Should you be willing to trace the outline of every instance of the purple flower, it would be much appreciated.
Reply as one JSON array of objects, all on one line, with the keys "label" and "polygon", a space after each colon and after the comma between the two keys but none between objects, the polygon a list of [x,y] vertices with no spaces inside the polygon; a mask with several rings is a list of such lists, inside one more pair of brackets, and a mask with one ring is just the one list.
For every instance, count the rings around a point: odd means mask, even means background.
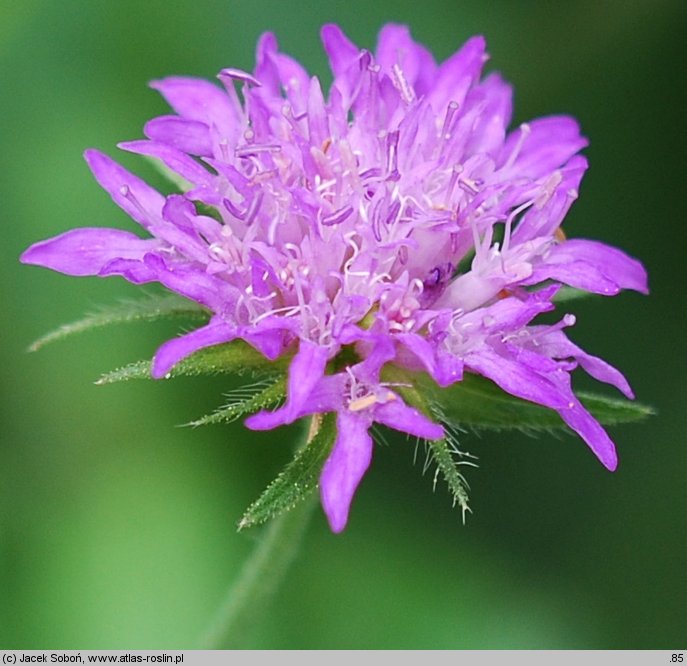
[{"label": "purple flower", "polygon": [[426,372],[442,387],[461,381],[465,372],[483,375],[514,396],[554,409],[581,436],[604,465],[613,471],[617,463],[613,442],[572,393],[569,373],[577,366],[632,397],[627,381],[614,367],[574,346],[563,330],[575,322],[570,314],[553,326],[532,324],[537,315],[554,309],[553,299],[561,284],[604,295],[614,295],[624,288],[647,292],[647,276],[641,264],[618,250],[592,240],[567,239],[559,229],[576,195],[588,161],[577,153],[587,145],[574,119],[562,115],[538,119],[510,131],[512,89],[497,73],[481,78],[486,56],[484,38],[474,37],[441,65],[398,24],[383,27],[375,54],[357,47],[335,25],[326,25],[321,34],[335,79],[328,93],[293,58],[279,52],[273,34],[260,38],[253,75],[233,68],[220,71],[221,87],[199,79],[174,77],[152,82],[175,112],[149,121],[144,130],[147,139],[120,144],[121,149],[156,158],[186,183],[182,194],[162,195],[102,153],[91,149],[84,155],[97,180],[123,210],[145,229],[146,238],[114,229],[83,227],[31,246],[21,260],[72,275],[119,275],[136,284],[156,282],[206,307],[213,314],[207,325],[163,344],[154,357],[152,375],[163,378],[177,362],[201,348],[242,338],[270,359],[291,353],[287,402],[276,411],[250,416],[247,426],[262,430],[325,411],[337,413],[338,437],[321,476],[321,499],[333,531],[343,530],[355,490],[370,462],[373,443],[367,431],[375,421],[424,439],[441,439],[444,430],[415,406],[408,406],[381,373],[386,366]]}]

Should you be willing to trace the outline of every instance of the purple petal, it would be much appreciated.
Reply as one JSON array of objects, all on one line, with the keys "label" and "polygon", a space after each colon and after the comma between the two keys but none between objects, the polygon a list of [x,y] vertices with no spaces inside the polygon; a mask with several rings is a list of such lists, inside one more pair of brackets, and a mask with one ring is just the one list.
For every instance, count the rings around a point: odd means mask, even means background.
[{"label": "purple petal", "polygon": [[422,365],[439,386],[445,387],[463,379],[463,361],[457,357],[439,350],[423,337],[416,334],[406,333],[397,335],[398,340],[410,351],[415,355]]},{"label": "purple petal", "polygon": [[126,170],[106,155],[94,149],[88,149],[84,154],[85,159],[99,184],[107,191],[118,206],[146,229],[153,227],[160,217],[165,200],[163,196],[140,179]]},{"label": "purple petal", "polygon": [[[466,153],[470,155],[485,153],[494,157],[501,150],[512,115],[512,87],[502,79],[500,75],[496,73],[490,75],[469,94],[466,106],[473,103],[478,104],[481,108],[465,148]],[[467,107],[463,112],[467,114]]]},{"label": "purple petal", "polygon": [[353,496],[363,476],[371,463],[373,442],[367,431],[370,425],[369,420],[360,415],[354,415],[347,411],[339,412],[337,420],[338,435],[332,451],[323,468],[320,479],[320,493],[322,505],[332,531],[339,534],[346,525]]},{"label": "purple petal", "polygon": [[261,86],[272,96],[279,96],[280,92],[279,86],[280,84],[278,70],[272,56],[278,52],[278,43],[274,34],[270,32],[266,32],[261,35],[258,41],[256,52],[256,57],[255,78],[259,81]]},{"label": "purple petal", "polygon": [[327,24],[321,28],[321,39],[325,50],[329,58],[331,69],[334,75],[334,85],[340,90],[345,107],[349,104],[351,95],[360,76],[360,70],[357,64],[361,53],[360,49],[352,43],[339,27],[333,24]]},{"label": "purple petal", "polygon": [[71,276],[89,276],[98,275],[104,266],[117,259],[131,259],[140,261],[144,255],[160,245],[159,241],[152,239],[142,239],[128,232],[106,228],[79,228],[35,244],[28,248],[19,258],[22,263],[42,266]]},{"label": "purple petal", "polygon": [[566,393],[568,399],[565,405],[557,410],[563,421],[578,433],[605,467],[611,471],[615,470],[618,462],[615,445],[602,427],[581,404],[574,395],[570,387],[570,376],[566,373],[559,380],[561,392]]},{"label": "purple petal", "polygon": [[[550,192],[548,200],[538,202],[527,211],[516,228],[511,238],[513,244],[520,244],[540,237],[553,235],[560,226],[566,214],[577,197],[580,183],[588,167],[588,161],[583,156],[577,155],[569,160],[565,167],[550,175],[547,180],[543,183],[541,196],[547,197],[547,187],[555,186]],[[561,181],[556,184],[560,175]]]},{"label": "purple petal", "polygon": [[264,410],[249,416],[244,420],[244,424],[248,429],[256,431],[265,431],[273,429],[286,424],[283,410],[267,411]]},{"label": "purple petal", "polygon": [[[345,378],[342,374],[325,376],[321,379],[312,390],[307,399],[301,406],[295,417],[296,419],[313,414],[323,414],[329,412],[338,411],[342,408]],[[269,430],[290,422],[288,412],[282,408],[274,411],[262,411],[246,418],[244,425],[253,430]]]},{"label": "purple petal", "polygon": [[537,266],[529,277],[519,284],[526,285],[537,284],[547,279],[551,279],[588,292],[609,296],[619,294],[620,288],[614,281],[607,278],[598,268],[581,261],[572,261],[568,263],[543,263]]},{"label": "purple petal", "polygon": [[301,340],[298,352],[291,362],[289,369],[289,376],[287,394],[287,400],[283,407],[272,412],[261,412],[248,418],[245,423],[250,429],[261,430],[271,429],[280,425],[291,423],[301,417],[315,412],[330,411],[327,407],[331,408],[331,404],[326,405],[320,404],[320,400],[310,401],[311,395],[316,387],[322,381],[329,353],[327,348],[313,343],[307,340]]},{"label": "purple petal", "polygon": [[219,72],[218,77],[221,80],[228,80],[227,83],[237,81],[241,83],[248,84],[255,86],[261,86],[261,83],[249,73],[237,68],[224,68]]},{"label": "purple petal", "polygon": [[484,63],[487,59],[485,39],[481,36],[476,36],[469,39],[460,50],[446,60],[438,67],[432,88],[427,97],[433,109],[437,112],[442,112],[451,100],[461,106],[468,91],[479,79]]},{"label": "purple petal", "polygon": [[[530,132],[522,141],[517,157],[507,170],[508,175],[537,179],[564,165],[574,155],[588,144],[587,139],[581,136],[579,125],[573,118],[565,116],[553,116],[535,120],[528,124]],[[516,130],[510,134],[503,147],[502,160],[507,162],[521,141],[521,130]]]},{"label": "purple petal", "polygon": [[236,338],[236,327],[215,316],[208,324],[187,334],[171,340],[162,345],[157,351],[153,360],[151,373],[153,377],[158,379],[164,377],[178,362],[203,348],[230,341]]},{"label": "purple petal", "polygon": [[272,95],[277,96],[281,94],[280,85],[285,89],[288,98],[295,106],[294,111],[298,113],[302,112],[306,102],[310,78],[304,68],[292,58],[279,52],[277,40],[272,33],[265,33],[259,40],[257,51],[257,57],[256,74],[261,84],[266,86]]},{"label": "purple petal", "polygon": [[134,284],[143,284],[158,281],[158,271],[152,269],[144,263],[146,254],[143,259],[115,259],[104,266],[97,274],[101,277],[105,277],[114,275],[119,276]]},{"label": "purple petal", "polygon": [[[358,352],[365,360],[355,366],[356,374],[361,379],[369,383],[374,384],[379,381],[379,375],[384,364],[393,359],[396,354],[395,346],[392,338],[387,335],[383,334],[368,332],[359,330],[360,334],[356,348]],[[346,331],[349,332],[356,327],[351,327]]]},{"label": "purple petal", "polygon": [[375,56],[376,61],[389,75],[394,65],[398,65],[407,81],[414,89],[418,97],[423,95],[429,90],[436,72],[436,64],[432,55],[425,47],[415,42],[412,38],[408,27],[403,25],[386,24],[380,32]]},{"label": "purple petal", "polygon": [[630,399],[635,398],[632,390],[624,376],[615,368],[603,360],[587,353],[570,341],[562,331],[555,330],[536,338],[537,349],[542,353],[552,358],[562,359],[570,357],[576,359],[584,370],[591,376],[599,381],[613,385]]},{"label": "purple petal", "polygon": [[[197,186],[204,186],[210,189],[214,189],[215,177],[187,154],[167,144],[145,140],[118,143],[119,149],[138,154],[150,156],[158,159],[173,171],[191,183]],[[217,201],[221,201],[221,197],[217,193]]]},{"label": "purple petal", "polygon": [[554,306],[551,300],[560,287],[556,284],[533,293],[522,299],[514,296],[503,298],[488,306],[472,311],[461,318],[461,323],[473,326],[473,330],[482,330],[489,335],[494,334],[504,334],[517,331],[526,325],[539,314],[553,310]]},{"label": "purple petal", "polygon": [[[641,263],[618,249],[596,241],[577,239],[570,239],[552,248],[546,259],[548,265],[566,265],[570,267],[569,272],[570,276],[578,282],[588,282],[583,275],[585,271],[603,276],[605,280],[615,285],[616,292],[620,289],[631,289],[645,294],[648,293],[648,280],[646,271]],[[588,289],[597,293],[605,293],[600,290]]]},{"label": "purple petal", "polygon": [[[194,260],[200,263],[208,263],[208,245],[200,237],[196,230],[195,225],[198,218],[193,203],[180,195],[170,195],[167,200],[163,209],[163,217],[168,224],[161,224],[156,230],[156,235],[168,243],[177,252],[183,254],[185,258]],[[203,225],[201,220],[197,225],[201,227],[208,225]]]},{"label": "purple petal", "polygon": [[162,257],[150,253],[144,256],[145,266],[156,275],[156,280],[168,288],[216,312],[222,312],[233,313],[240,294],[238,288],[217,277],[207,274],[204,269],[185,265],[168,264]]},{"label": "purple petal", "polygon": [[468,354],[464,361],[467,368],[490,379],[506,392],[514,396],[555,409],[559,409],[567,406],[567,401],[561,395],[557,387],[548,379],[526,365],[506,357],[487,348]]},{"label": "purple petal", "polygon": [[308,118],[309,136],[310,144],[314,146],[321,146],[330,135],[328,122],[328,118],[323,95],[318,79],[314,76],[310,82],[308,94]]},{"label": "purple petal", "polygon": [[175,116],[161,116],[148,121],[144,127],[144,133],[151,140],[167,144],[189,154],[208,157],[213,156],[212,142],[208,126],[204,123]]},{"label": "purple petal", "polygon": [[280,329],[266,330],[255,330],[252,326],[251,329],[242,331],[242,338],[248,343],[270,360],[276,360],[284,351],[286,343],[285,340],[284,330]]},{"label": "purple petal", "polygon": [[286,418],[286,423],[291,422],[300,416],[301,411],[316,384],[323,376],[329,353],[328,349],[307,340],[301,340],[298,352],[291,362],[289,370],[287,401],[283,408]]},{"label": "purple petal", "polygon": [[199,122],[211,127],[215,126],[223,134],[230,134],[232,127],[238,120],[237,111],[224,91],[217,86],[205,80],[183,77],[169,77],[164,79],[151,82],[150,86],[160,92],[176,113],[186,119]]},{"label": "purple petal", "polygon": [[444,431],[441,426],[433,422],[417,410],[404,404],[401,398],[397,398],[378,405],[374,408],[374,420],[396,430],[424,439],[435,440],[441,439],[444,435]]}]

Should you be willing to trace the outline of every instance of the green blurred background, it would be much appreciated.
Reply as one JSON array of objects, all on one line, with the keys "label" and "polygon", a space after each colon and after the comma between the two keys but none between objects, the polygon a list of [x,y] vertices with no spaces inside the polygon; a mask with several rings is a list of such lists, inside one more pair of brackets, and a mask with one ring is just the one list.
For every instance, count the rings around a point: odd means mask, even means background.
[{"label": "green blurred background", "polygon": [[[220,405],[228,381],[220,379],[94,387],[99,372],[145,357],[178,329],[170,325],[131,325],[84,335],[28,355],[26,345],[45,332],[98,306],[140,293],[120,280],[74,279],[17,263],[19,253],[34,241],[80,225],[132,226],[89,175],[80,153],[92,145],[115,155],[115,142],[140,137],[143,122],[167,109],[146,82],[172,73],[213,77],[224,65],[252,69],[255,38],[266,29],[276,30],[282,47],[329,80],[317,33],[322,22],[337,21],[359,45],[373,46],[379,26],[388,21],[409,23],[415,36],[443,59],[475,32],[487,35],[492,62],[516,87],[516,122],[559,111],[576,115],[590,139],[590,170],[565,228],[570,234],[606,240],[643,259],[650,271],[651,297],[629,294],[577,304],[576,342],[622,368],[642,401],[655,405],[660,414],[644,424],[611,429],[622,459],[616,474],[607,473],[575,436],[527,438],[516,434],[464,435],[463,445],[479,457],[479,469],[468,470],[474,512],[464,527],[441,483],[435,492],[404,438],[377,448],[373,466],[360,488],[346,532],[334,537],[319,511],[286,583],[244,645],[265,648],[675,648],[687,645],[687,458],[685,394],[684,159],[686,2],[659,1],[498,2],[321,0],[311,5],[287,1],[151,0],[86,1],[0,0],[0,181],[2,185],[2,343],[0,648],[193,648],[259,532],[235,533],[235,522],[287,459],[293,432],[245,433],[240,424],[196,430],[176,427]],[[141,160],[122,155],[123,162],[147,177],[151,171]]]}]

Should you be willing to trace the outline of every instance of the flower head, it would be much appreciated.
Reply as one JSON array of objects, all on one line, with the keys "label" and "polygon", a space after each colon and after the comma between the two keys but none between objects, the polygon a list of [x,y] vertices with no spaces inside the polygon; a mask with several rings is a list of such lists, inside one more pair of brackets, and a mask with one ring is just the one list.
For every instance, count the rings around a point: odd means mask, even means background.
[{"label": "flower head", "polygon": [[384,26],[375,53],[358,48],[335,25],[326,25],[321,35],[334,77],[329,93],[294,60],[279,51],[273,34],[260,38],[254,73],[228,68],[218,73],[221,86],[198,79],[174,77],[152,82],[175,112],[147,122],[144,139],[120,144],[123,150],[156,158],[184,182],[182,193],[164,196],[102,153],[91,149],[84,155],[97,180],[119,206],[146,230],[145,238],[117,229],[79,228],[29,247],[21,260],[72,275],[119,275],[136,284],[156,282],[204,306],[213,314],[207,325],[164,343],[154,357],[153,375],[162,378],[178,362],[201,348],[242,338],[270,359],[291,354],[287,401],[278,411],[255,414],[246,424],[264,430],[311,414],[337,412],[338,437],[320,478],[322,501],[333,530],[344,528],[353,494],[371,459],[370,425],[375,421],[425,439],[441,439],[444,429],[415,405],[407,405],[382,372],[389,367],[426,372],[442,387],[461,381],[465,372],[483,375],[514,396],[554,409],[610,470],[617,464],[613,442],[571,391],[570,373],[577,365],[632,398],[630,387],[618,370],[574,345],[563,331],[575,322],[569,314],[553,325],[533,324],[537,315],[554,309],[553,298],[562,284],[606,296],[625,288],[647,291],[646,273],[640,263],[616,249],[594,241],[566,238],[560,228],[577,192],[588,161],[577,153],[587,144],[573,118],[548,116],[510,130],[512,88],[497,74],[481,77],[486,56],[484,39],[475,36],[441,65],[399,25]]}]

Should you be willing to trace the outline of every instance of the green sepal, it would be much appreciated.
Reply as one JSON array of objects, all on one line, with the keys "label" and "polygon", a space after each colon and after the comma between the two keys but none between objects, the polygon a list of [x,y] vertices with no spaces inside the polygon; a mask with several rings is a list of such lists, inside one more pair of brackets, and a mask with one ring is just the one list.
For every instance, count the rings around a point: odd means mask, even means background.
[{"label": "green sepal", "polygon": [[[513,396],[503,391],[491,381],[477,375],[466,373],[463,380],[445,388],[438,387],[426,374],[413,376],[414,393],[421,394],[426,401],[450,423],[480,429],[500,429],[547,430],[567,427],[558,414],[553,410]],[[625,399],[616,399],[585,392],[577,392],[577,396],[582,403],[601,424],[609,425],[639,421],[654,413],[653,409],[645,405]]]},{"label": "green sepal", "polygon": [[275,377],[269,377],[249,386],[245,386],[227,393],[225,397],[229,399],[228,404],[188,424],[193,427],[204,425],[223,423],[230,423],[245,415],[264,409],[271,408],[283,401],[286,395],[286,386],[287,382],[286,375],[280,375]]},{"label": "green sepal", "polygon": [[143,157],[153,166],[158,173],[174,186],[175,189],[180,192],[187,192],[193,188],[193,184],[171,169],[159,159],[155,157],[144,155]]},{"label": "green sepal", "polygon": [[214,219],[218,222],[223,223],[223,219],[218,209],[212,206],[207,205],[202,202],[197,200],[193,200],[194,205],[196,209],[196,213],[203,216],[210,217]]},{"label": "green sepal", "polygon": [[[249,373],[255,375],[266,375],[284,373],[288,365],[288,358],[283,357],[274,361],[270,361],[249,345],[240,339],[231,342],[202,349],[175,365],[165,378],[221,374],[230,374],[243,375]],[[109,384],[136,379],[151,379],[151,361],[138,361],[102,375],[95,383],[99,385]]]},{"label": "green sepal", "polygon": [[558,291],[552,299],[553,302],[557,304],[594,297],[599,298],[600,296],[592,292],[587,291],[564,285]]},{"label": "green sepal", "polygon": [[621,398],[611,398],[598,394],[580,391],[575,393],[587,410],[603,425],[611,425],[641,421],[655,414],[655,408],[644,404]]},{"label": "green sepal", "polygon": [[327,414],[321,417],[316,415],[313,419],[320,419],[317,431],[295,455],[293,459],[250,507],[246,511],[238,525],[239,530],[263,523],[292,508],[316,489],[321,471],[333,445],[336,435],[336,419],[334,414]]},{"label": "green sepal", "polygon": [[162,295],[150,295],[141,300],[127,301],[105,307],[76,321],[63,325],[38,339],[29,347],[29,351],[35,351],[47,344],[75,334],[109,325],[137,321],[153,321],[173,319],[182,319],[203,322],[209,319],[209,313],[199,305],[175,294],[164,294]]}]

